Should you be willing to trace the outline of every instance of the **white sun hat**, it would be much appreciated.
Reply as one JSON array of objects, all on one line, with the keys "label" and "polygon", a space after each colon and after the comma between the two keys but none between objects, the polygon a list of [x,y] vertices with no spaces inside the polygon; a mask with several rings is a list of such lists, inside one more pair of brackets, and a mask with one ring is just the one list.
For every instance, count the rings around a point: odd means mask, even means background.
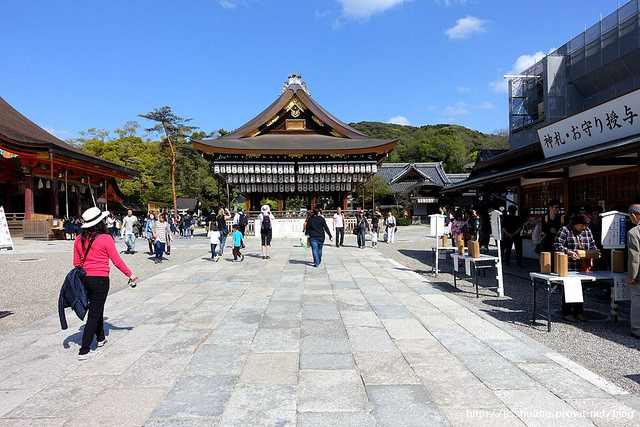
[{"label": "white sun hat", "polygon": [[263,205],[261,208],[261,212],[264,214],[266,214],[270,213],[270,209],[269,205]]},{"label": "white sun hat", "polygon": [[105,217],[109,215],[109,211],[102,211],[96,207],[91,207],[85,211],[82,215],[84,222],[80,228],[89,228],[101,222]]}]

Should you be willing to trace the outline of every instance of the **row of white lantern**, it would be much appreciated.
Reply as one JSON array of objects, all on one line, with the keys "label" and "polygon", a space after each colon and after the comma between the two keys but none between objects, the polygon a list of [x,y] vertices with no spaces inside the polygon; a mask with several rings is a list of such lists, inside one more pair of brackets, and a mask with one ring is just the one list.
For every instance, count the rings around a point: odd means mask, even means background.
[{"label": "row of white lantern", "polygon": [[295,173],[295,165],[289,164],[281,165],[283,164],[231,164],[214,164],[214,173],[219,174],[254,174],[252,173],[261,174],[290,174]]},{"label": "row of white lantern", "polygon": [[298,192],[316,191],[317,192],[340,191],[355,191],[355,185],[351,183],[302,183],[300,184],[287,184],[239,184],[238,188],[241,193],[257,193],[261,192],[265,193],[280,192],[296,192],[296,187]]},{"label": "row of white lantern", "polygon": [[377,165],[375,164],[323,164],[301,164],[298,168],[298,173],[308,174],[333,173],[343,174],[373,173],[377,173]]},{"label": "row of white lantern", "polygon": [[[279,165],[263,164],[214,164],[214,174],[275,174],[284,175],[296,173],[294,164]],[[377,173],[377,164],[302,164],[298,166],[298,173],[305,174],[315,174],[338,173],[340,174]]]},{"label": "row of white lantern", "polygon": [[358,174],[350,175],[342,174],[338,175],[332,174],[316,174],[312,175],[298,175],[298,183],[321,183],[325,182],[338,183],[365,182],[367,178],[367,174]]},{"label": "row of white lantern", "polygon": [[231,174],[227,178],[229,182],[233,184],[240,183],[283,183],[287,184],[296,182],[301,183],[322,183],[326,182],[337,183],[365,182],[367,178],[367,174],[361,174],[347,175],[343,174],[339,175],[329,174],[305,175],[298,175],[296,180],[296,175],[235,175]]}]

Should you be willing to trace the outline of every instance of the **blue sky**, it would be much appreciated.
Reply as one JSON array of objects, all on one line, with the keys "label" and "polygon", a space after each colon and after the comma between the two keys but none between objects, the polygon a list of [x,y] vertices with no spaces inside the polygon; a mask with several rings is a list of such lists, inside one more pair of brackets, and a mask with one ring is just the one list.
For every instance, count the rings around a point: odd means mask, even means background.
[{"label": "blue sky", "polygon": [[152,124],[136,116],[168,104],[176,115],[193,119],[192,123],[207,131],[220,129],[233,130],[258,114],[277,98],[289,73],[301,73],[313,99],[344,122],[379,121],[420,126],[451,122],[487,133],[508,128],[507,95],[503,74],[518,72],[542,55],[563,44],[617,8],[618,0],[427,0],[121,0],[99,1],[73,0],[4,0],[0,1],[2,65],[0,69],[0,95],[28,118],[62,139],[78,137],[77,132],[93,127],[112,131],[130,120],[138,120],[144,129]]}]

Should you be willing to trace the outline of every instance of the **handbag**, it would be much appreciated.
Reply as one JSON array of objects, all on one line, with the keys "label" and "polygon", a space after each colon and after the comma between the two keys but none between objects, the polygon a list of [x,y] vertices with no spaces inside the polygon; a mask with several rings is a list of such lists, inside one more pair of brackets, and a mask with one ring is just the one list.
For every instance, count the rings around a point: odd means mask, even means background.
[{"label": "handbag", "polygon": [[85,261],[89,251],[94,241],[95,241],[99,234],[98,233],[94,233],[91,238],[89,242],[88,246],[80,263],[79,266],[75,267],[77,277],[84,283],[84,278],[85,278],[87,274],[83,267]]}]

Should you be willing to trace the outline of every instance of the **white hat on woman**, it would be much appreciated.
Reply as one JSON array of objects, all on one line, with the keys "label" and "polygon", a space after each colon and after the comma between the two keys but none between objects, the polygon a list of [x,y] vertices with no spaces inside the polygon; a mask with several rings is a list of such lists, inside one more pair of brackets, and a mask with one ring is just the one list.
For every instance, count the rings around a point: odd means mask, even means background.
[{"label": "white hat on woman", "polygon": [[270,209],[269,205],[263,205],[261,208],[261,212],[264,214],[266,214],[270,213]]},{"label": "white hat on woman", "polygon": [[101,222],[105,217],[109,215],[109,211],[102,211],[96,207],[91,207],[82,214],[82,218],[84,222],[80,228],[89,228]]}]

